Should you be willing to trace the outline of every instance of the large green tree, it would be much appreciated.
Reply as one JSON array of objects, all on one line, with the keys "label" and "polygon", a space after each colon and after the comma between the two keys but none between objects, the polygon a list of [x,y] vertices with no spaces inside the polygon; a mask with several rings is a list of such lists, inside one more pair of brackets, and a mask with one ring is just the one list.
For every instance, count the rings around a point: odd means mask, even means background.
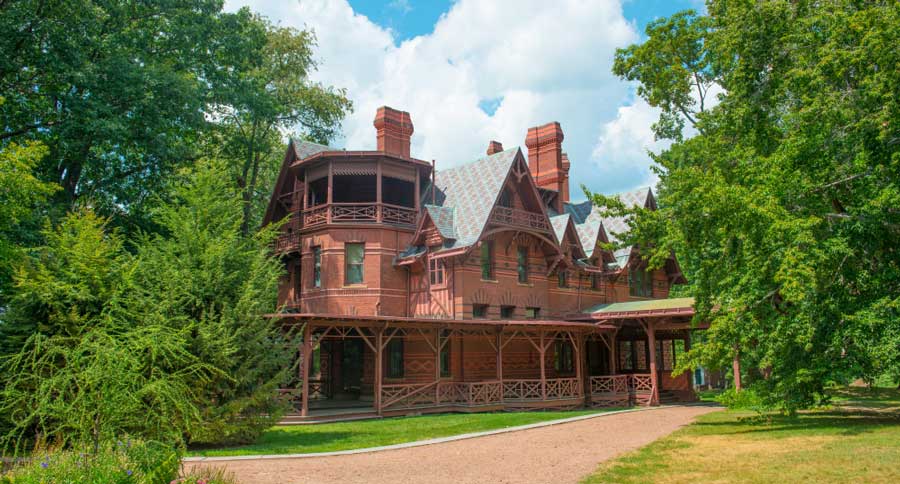
[{"label": "large green tree", "polygon": [[165,191],[170,175],[180,167],[188,166],[209,151],[208,137],[219,132],[223,144],[245,146],[236,158],[249,161],[250,168],[241,167],[235,181],[254,193],[254,169],[262,153],[279,140],[277,130],[289,127],[324,142],[333,134],[349,104],[343,93],[308,81],[308,75],[315,67],[311,53],[315,41],[310,33],[277,28],[245,8],[233,13],[222,12],[222,0],[168,0],[151,2],[124,0],[20,0],[0,3],[0,94],[7,100],[0,108],[0,144],[40,140],[49,150],[40,167],[40,179],[61,185],[56,205],[60,216],[82,199],[89,199],[94,209],[130,231],[151,226],[148,203]]},{"label": "large green tree", "polygon": [[[707,339],[693,349],[689,363],[723,367],[737,355],[744,366],[744,375],[769,404],[790,411],[826,400],[824,388],[831,382],[860,377],[870,379],[885,371],[898,371],[900,315],[900,113],[900,6],[897,2],[836,0],[825,2],[775,0],[758,2],[710,1],[706,17],[687,12],[649,24],[647,42],[618,51],[614,71],[622,77],[639,82],[639,94],[662,111],[656,135],[674,139],[672,147],[656,157],[660,174],[660,211],[626,211],[612,203],[612,212],[631,214],[632,231],[625,243],[641,243],[652,264],[658,265],[674,250],[687,271],[697,303],[698,318],[712,322]],[[723,92],[712,109],[702,95],[716,83]],[[697,134],[685,140],[682,130],[687,122]]]}]

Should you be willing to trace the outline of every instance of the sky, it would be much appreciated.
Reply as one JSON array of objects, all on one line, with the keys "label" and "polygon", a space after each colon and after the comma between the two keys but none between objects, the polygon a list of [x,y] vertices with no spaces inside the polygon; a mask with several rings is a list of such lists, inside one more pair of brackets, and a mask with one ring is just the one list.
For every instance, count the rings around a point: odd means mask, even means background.
[{"label": "sky", "polygon": [[686,8],[702,9],[702,0],[388,0],[226,0],[227,11],[247,6],[281,25],[316,31],[318,70],[310,76],[314,81],[347,89],[355,110],[343,120],[342,136],[332,143],[335,147],[356,150],[375,149],[375,132],[372,124],[377,107],[385,105],[409,112],[413,122],[412,157],[436,161],[438,169],[457,166],[483,156],[490,140],[498,140],[506,147],[523,147],[527,128],[558,120],[566,137],[562,145],[571,162],[570,181],[573,201],[585,198],[578,186],[608,194],[656,184],[647,150],[658,152],[668,144],[655,140],[650,128],[659,113],[634,95],[634,85],[617,78],[611,71],[615,50],[643,40],[646,23]]}]

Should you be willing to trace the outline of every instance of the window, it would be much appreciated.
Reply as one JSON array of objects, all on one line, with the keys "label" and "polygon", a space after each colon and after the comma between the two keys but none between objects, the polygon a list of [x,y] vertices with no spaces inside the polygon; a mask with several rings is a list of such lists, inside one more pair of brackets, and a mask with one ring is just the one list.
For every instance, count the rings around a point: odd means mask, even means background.
[{"label": "window", "polygon": [[574,359],[573,348],[570,342],[564,341],[556,341],[555,350],[554,354],[555,358],[555,368],[557,373],[564,374],[569,374],[574,372]]},{"label": "window", "polygon": [[540,308],[534,307],[526,307],[525,314],[527,319],[536,319],[539,317],[540,313]]},{"label": "window", "polygon": [[313,288],[321,288],[321,247],[317,246],[312,248],[313,260]]},{"label": "window", "polygon": [[501,193],[498,201],[498,205],[502,207],[508,208],[512,208],[512,196],[509,189],[504,189]]},{"label": "window", "polygon": [[593,273],[590,275],[591,289],[594,290],[600,290],[601,288],[601,278],[599,274]]},{"label": "window", "polygon": [[524,246],[517,246],[517,262],[518,282],[523,284],[528,283],[528,248]]},{"label": "window", "polygon": [[652,297],[652,273],[648,273],[645,269],[630,269],[629,276],[630,296],[647,297]]},{"label": "window", "polygon": [[481,262],[482,280],[493,280],[494,276],[493,251],[493,245],[492,241],[483,241],[481,247],[481,252],[480,256]]},{"label": "window", "polygon": [[390,341],[387,346],[387,378],[402,378],[404,375],[403,356],[404,350],[403,340],[398,336]]},{"label": "window", "polygon": [[364,244],[360,243],[345,243],[345,285],[363,284],[364,249]]},{"label": "window", "polygon": [[444,284],[445,271],[444,270],[444,261],[430,257],[429,260],[429,270],[430,284],[434,286],[439,286]]},{"label": "window", "polygon": [[487,315],[488,305],[484,304],[473,304],[473,311],[472,309],[473,318],[477,318],[481,319],[486,318]]},{"label": "window", "polygon": [[451,353],[451,342],[448,341],[449,335],[449,330],[442,330],[441,333],[442,345],[440,352],[440,373],[441,377],[451,377],[451,361],[450,357]]},{"label": "window", "polygon": [[500,315],[502,319],[509,319],[513,317],[515,310],[515,306],[501,306],[500,309]]},{"label": "window", "polygon": [[294,299],[299,300],[301,296],[302,290],[302,281],[301,262],[297,259],[294,265],[292,277],[293,283]]},{"label": "window", "polygon": [[634,368],[633,341],[621,341],[619,344],[619,368],[622,370],[633,370]]},{"label": "window", "polygon": [[560,269],[558,272],[558,287],[565,288],[569,287],[568,275],[568,271]]},{"label": "window", "polygon": [[633,344],[635,359],[634,370],[646,370],[649,368],[647,363],[648,357],[647,348],[647,344],[646,340],[635,340]]}]

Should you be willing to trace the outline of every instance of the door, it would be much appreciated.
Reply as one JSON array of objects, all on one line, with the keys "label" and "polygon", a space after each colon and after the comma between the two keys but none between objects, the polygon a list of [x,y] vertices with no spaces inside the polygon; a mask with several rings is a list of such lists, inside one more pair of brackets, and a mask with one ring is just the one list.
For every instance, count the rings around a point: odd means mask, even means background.
[{"label": "door", "polygon": [[341,392],[349,397],[354,396],[358,398],[360,391],[363,370],[362,366],[363,358],[363,341],[358,339],[349,339],[343,341],[342,361],[341,362]]}]

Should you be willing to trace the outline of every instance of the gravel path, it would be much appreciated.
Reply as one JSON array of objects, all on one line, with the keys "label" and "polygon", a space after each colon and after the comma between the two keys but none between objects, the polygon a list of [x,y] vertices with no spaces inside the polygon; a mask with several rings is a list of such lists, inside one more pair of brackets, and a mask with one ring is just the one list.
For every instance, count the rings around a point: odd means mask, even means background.
[{"label": "gravel path", "polygon": [[539,428],[411,448],[362,454],[311,458],[231,461],[187,464],[225,467],[235,474],[241,484],[286,483],[358,483],[391,482],[407,484],[518,483],[574,483],[594,470],[600,462],[645,445],[693,421],[695,417],[718,409],[714,407],[689,406],[660,408],[648,411],[625,413]]}]

